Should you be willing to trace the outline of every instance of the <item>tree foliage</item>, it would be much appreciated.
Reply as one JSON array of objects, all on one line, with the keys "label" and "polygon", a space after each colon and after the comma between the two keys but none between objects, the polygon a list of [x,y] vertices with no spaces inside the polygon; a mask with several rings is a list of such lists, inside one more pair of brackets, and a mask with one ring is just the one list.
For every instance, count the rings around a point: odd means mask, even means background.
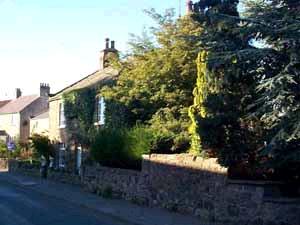
[{"label": "tree foliage", "polygon": [[299,168],[299,143],[300,137],[299,128],[300,116],[299,111],[300,107],[299,86],[300,79],[299,46],[299,1],[287,0],[280,1],[274,0],[245,0],[245,14],[240,18],[237,8],[238,0],[228,0],[226,1],[199,1],[196,6],[198,12],[192,16],[201,23],[204,30],[201,36],[202,45],[209,53],[207,60],[207,70],[206,74],[208,87],[213,87],[214,91],[209,91],[202,105],[206,111],[206,117],[197,116],[198,132],[201,138],[201,143],[216,155],[224,166],[232,166],[242,163],[278,173],[282,171],[288,171],[289,175],[294,176]]},{"label": "tree foliage", "polygon": [[194,104],[190,107],[189,112],[190,117],[192,122],[190,128],[189,126],[189,131],[191,135],[191,147],[190,152],[193,154],[199,154],[204,152],[203,147],[201,141],[201,137],[198,131],[199,129],[199,120],[201,119],[205,119],[206,115],[206,110],[204,105],[204,101],[206,100],[208,92],[207,73],[207,53],[206,51],[202,51],[198,56],[197,62],[198,76],[197,74],[196,86],[193,92],[194,98]]},{"label": "tree foliage", "polygon": [[260,48],[256,48],[252,56],[259,55],[265,56],[257,66],[257,71],[261,74],[261,78],[256,84],[256,90],[258,94],[254,104],[249,105],[249,110],[252,117],[257,118],[262,122],[267,134],[267,135],[261,138],[265,141],[265,146],[259,154],[265,158],[267,167],[277,170],[287,170],[290,176],[298,176],[300,164],[300,54],[299,50],[300,46],[300,5],[299,1],[291,0],[282,0],[258,1],[248,0],[246,3],[246,9],[245,16],[249,20],[245,29],[249,36],[262,43]]},{"label": "tree foliage", "polygon": [[[197,131],[202,144],[208,153],[218,157],[221,164],[227,166],[237,164],[241,162],[250,161],[257,146],[254,140],[254,133],[249,129],[248,122],[244,119],[245,111],[245,103],[252,99],[251,91],[256,77],[249,72],[253,67],[254,61],[244,56],[253,50],[249,44],[248,39],[240,31],[240,20],[237,8],[238,1],[232,0],[230,1],[201,1],[198,6],[199,12],[191,16],[201,23],[204,31],[201,37],[202,48],[209,52],[205,62],[198,61],[198,73],[202,76],[198,77],[198,82],[205,78],[205,82],[202,81],[202,93],[198,91],[198,105],[205,113],[198,111],[194,117],[197,121],[192,121],[192,124],[197,124]],[[199,90],[199,83],[196,84]]]},{"label": "tree foliage", "polygon": [[198,54],[199,35],[201,34],[202,30],[198,23],[188,17],[178,19],[174,19],[174,11],[167,11],[163,17],[152,10],[147,12],[157,23],[157,27],[151,29],[150,37],[144,34],[142,37],[137,37],[131,41],[131,53],[121,62],[120,67],[121,72],[118,80],[116,86],[100,90],[108,101],[113,101],[127,109],[128,115],[128,125],[131,126],[138,122],[151,126],[154,130],[158,130],[164,134],[161,140],[167,145],[165,150],[182,151],[188,149],[189,138],[188,129],[189,124],[188,109],[193,100],[192,96],[193,86],[195,82],[197,69],[195,61]]}]

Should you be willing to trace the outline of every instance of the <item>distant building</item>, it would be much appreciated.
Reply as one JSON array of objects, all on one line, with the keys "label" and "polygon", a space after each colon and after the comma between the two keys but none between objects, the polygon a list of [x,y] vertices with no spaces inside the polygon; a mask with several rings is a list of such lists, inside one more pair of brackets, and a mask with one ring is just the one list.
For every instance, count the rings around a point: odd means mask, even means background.
[{"label": "distant building", "polygon": [[6,103],[0,108],[0,130],[5,132],[7,136],[7,140],[19,141],[23,143],[27,142],[30,135],[30,119],[41,113],[46,111],[48,108],[48,100],[50,92],[50,86],[42,83],[40,86],[40,95],[22,96],[20,89],[16,89],[16,99],[10,100]]}]

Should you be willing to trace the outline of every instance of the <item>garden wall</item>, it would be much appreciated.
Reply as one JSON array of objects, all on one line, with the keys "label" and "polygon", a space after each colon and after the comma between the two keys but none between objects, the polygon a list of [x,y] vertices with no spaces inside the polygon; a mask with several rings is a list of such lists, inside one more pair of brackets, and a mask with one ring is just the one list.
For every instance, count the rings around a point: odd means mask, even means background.
[{"label": "garden wall", "polygon": [[[122,198],[140,204],[152,207],[160,207],[186,214],[192,214],[200,218],[201,224],[220,225],[230,225],[234,224],[245,225],[296,225],[300,224],[300,203],[299,199],[289,199],[277,197],[272,194],[276,188],[273,184],[246,182],[248,181],[236,182],[232,182],[227,179],[227,169],[222,167],[217,164],[215,159],[204,159],[185,154],[178,155],[158,155],[144,156],[142,172],[121,169],[117,169],[102,167],[98,165],[92,166],[86,166],[82,169],[80,179],[79,176],[59,173],[57,172],[50,173],[50,179],[74,184],[80,184],[88,191],[107,197],[113,197]],[[36,169],[26,169],[23,167],[19,167],[17,162],[10,164],[10,171],[35,174]]]}]

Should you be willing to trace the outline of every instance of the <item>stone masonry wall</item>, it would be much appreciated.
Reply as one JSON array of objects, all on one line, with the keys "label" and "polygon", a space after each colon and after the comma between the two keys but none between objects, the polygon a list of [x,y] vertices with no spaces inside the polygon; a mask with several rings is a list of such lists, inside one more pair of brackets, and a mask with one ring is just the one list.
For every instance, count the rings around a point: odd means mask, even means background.
[{"label": "stone masonry wall", "polygon": [[[81,176],[51,172],[48,178],[60,181],[75,184],[81,184],[87,191],[99,194],[105,197],[112,197],[125,199],[133,202],[151,207],[159,207],[186,214],[190,214],[198,217],[201,224],[218,225],[300,225],[300,199],[271,198],[266,195],[266,191],[270,187],[263,184],[257,184],[249,182],[232,182],[227,179],[227,169],[218,165],[215,159],[205,159],[185,154],[178,155],[158,155],[144,156],[142,172],[120,169],[101,167],[100,165],[86,166],[81,170]],[[36,174],[33,169],[26,169],[18,167],[16,162],[10,170],[16,172],[30,171],[31,174]]]}]

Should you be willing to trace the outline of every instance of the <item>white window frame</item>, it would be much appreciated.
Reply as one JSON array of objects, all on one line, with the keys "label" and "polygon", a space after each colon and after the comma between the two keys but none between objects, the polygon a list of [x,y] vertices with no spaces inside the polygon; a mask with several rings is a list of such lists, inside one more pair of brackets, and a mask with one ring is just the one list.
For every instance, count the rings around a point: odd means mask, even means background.
[{"label": "white window frame", "polygon": [[105,113],[106,105],[104,97],[100,96],[97,99],[97,107],[96,111],[97,109],[96,115],[97,113],[97,117],[95,125],[104,125],[105,123]]},{"label": "white window frame", "polygon": [[11,114],[11,125],[13,126],[17,126],[17,114]]},{"label": "white window frame", "polygon": [[66,126],[66,121],[64,108],[64,104],[63,102],[59,104],[59,128],[65,128]]}]

